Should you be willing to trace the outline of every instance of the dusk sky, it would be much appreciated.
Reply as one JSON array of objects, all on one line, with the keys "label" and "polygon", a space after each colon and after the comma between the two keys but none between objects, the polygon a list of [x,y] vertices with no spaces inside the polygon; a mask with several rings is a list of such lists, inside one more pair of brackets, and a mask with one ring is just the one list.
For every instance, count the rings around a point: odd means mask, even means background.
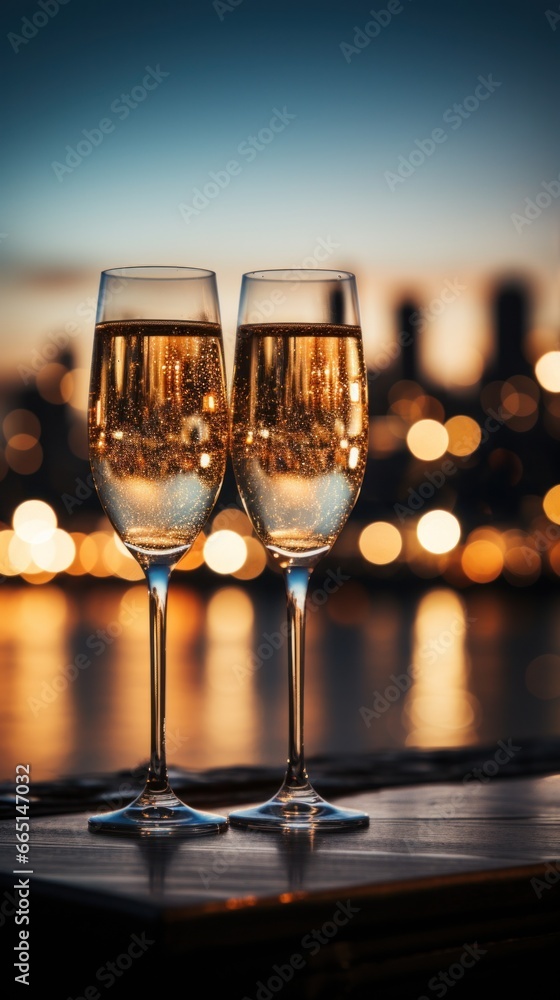
[{"label": "dusk sky", "polygon": [[516,268],[552,275],[558,267],[558,197],[529,221],[512,221],[559,171],[560,21],[535,2],[398,2],[259,2],[255,0],[141,3],[80,0],[29,2],[6,0],[2,6],[3,175],[0,210],[0,257],[4,269],[78,267],[97,271],[110,266],[165,263],[211,267],[226,284],[252,268],[298,265],[314,254],[318,237],[329,245],[326,266],[345,267],[373,275],[391,272],[403,278],[437,269],[450,274]]}]

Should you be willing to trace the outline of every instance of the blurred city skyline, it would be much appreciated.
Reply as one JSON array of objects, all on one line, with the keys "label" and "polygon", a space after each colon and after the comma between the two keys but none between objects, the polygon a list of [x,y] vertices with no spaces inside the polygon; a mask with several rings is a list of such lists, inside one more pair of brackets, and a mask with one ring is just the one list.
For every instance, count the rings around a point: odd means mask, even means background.
[{"label": "blurred city skyline", "polygon": [[[557,479],[551,456],[560,434],[558,358],[551,355],[552,384],[535,374],[535,363],[557,348],[560,327],[558,217],[560,190],[556,103],[560,33],[550,17],[530,3],[416,3],[395,1],[374,8],[365,3],[256,4],[253,0],[192,4],[68,3],[46,0],[41,4],[7,2],[0,15],[6,49],[0,72],[9,101],[6,107],[5,181],[0,196],[0,357],[4,544],[12,543],[11,516],[26,496],[53,502],[64,524],[63,496],[88,472],[85,409],[100,270],[114,266],[163,263],[211,267],[217,274],[229,378],[231,374],[241,273],[262,267],[339,267],[356,272],[371,392],[370,463],[355,517],[364,526],[376,516],[395,521],[405,553],[408,528],[395,518],[398,504],[447,453],[466,459],[465,469],[430,503],[461,514],[455,525],[469,546],[479,525],[540,530],[544,498]],[[493,535],[490,568],[468,579],[509,571],[505,554],[524,545]],[[477,437],[490,409],[506,406],[509,424],[487,444]],[[498,318],[500,295],[509,288],[520,291],[508,322]],[[456,443],[474,424],[478,429],[462,456]],[[13,541],[15,568],[26,561]],[[414,332],[414,350],[401,338]],[[419,543],[413,531],[411,562]]]},{"label": "blurred city skyline", "polygon": [[[0,563],[4,614],[0,638],[4,698],[4,759],[20,759],[21,745],[33,750],[35,775],[120,766],[145,752],[140,716],[147,711],[147,609],[140,568],[117,540],[94,491],[87,456],[86,399],[100,271],[111,267],[158,264],[206,267],[217,272],[228,376],[231,372],[241,274],[273,267],[337,267],[356,273],[370,383],[370,454],[360,499],[322,571],[343,573],[344,586],[308,624],[310,736],[317,751],[384,746],[458,746],[512,734],[551,733],[558,729],[558,580],[560,576],[560,476],[556,459],[560,437],[560,201],[558,103],[560,29],[552,12],[528,0],[445,3],[441,0],[262,2],[255,0],[158,0],[5,0],[1,8],[4,176],[0,192]],[[170,749],[181,765],[277,760],[284,736],[284,647],[256,671],[246,665],[284,615],[283,587],[246,519],[230,473],[213,514],[174,578],[170,620]],[[374,696],[410,665],[414,683],[394,710],[369,727]],[[113,629],[86,674],[75,663],[109,625]],[[121,629],[121,603],[134,597],[140,610],[128,629]],[[424,653],[449,634],[452,643],[429,664]]]},{"label": "blurred city skyline", "polygon": [[399,2],[373,7],[365,2],[260,4],[196,2],[185,7],[168,0],[158,3],[37,3],[7,0],[0,15],[5,47],[0,73],[4,94],[4,175],[0,198],[1,341],[0,372],[6,378],[67,321],[80,324],[73,336],[78,365],[88,366],[93,332],[92,314],[102,268],[139,264],[177,264],[209,267],[217,272],[227,353],[231,357],[241,273],[255,268],[300,266],[341,267],[357,273],[366,348],[371,356],[394,336],[393,317],[400,299],[409,295],[427,307],[449,280],[465,287],[457,308],[446,311],[439,324],[441,337],[483,343],[487,335],[484,305],[493,282],[520,275],[536,287],[534,323],[550,347],[560,320],[558,294],[560,192],[557,117],[559,32],[544,11],[525,0],[511,4],[487,3]]}]

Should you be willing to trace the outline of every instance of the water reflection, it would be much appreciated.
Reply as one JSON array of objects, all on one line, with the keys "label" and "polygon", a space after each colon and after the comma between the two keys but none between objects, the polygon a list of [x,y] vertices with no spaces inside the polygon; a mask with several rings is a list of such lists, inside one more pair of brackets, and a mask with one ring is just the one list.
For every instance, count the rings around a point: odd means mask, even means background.
[{"label": "water reflection", "polygon": [[444,747],[466,745],[476,742],[476,725],[479,708],[477,700],[469,690],[469,672],[465,646],[468,623],[463,603],[456,593],[447,589],[434,589],[419,602],[414,625],[414,647],[412,663],[413,684],[407,696],[404,712],[408,728],[406,744],[424,747]]},{"label": "water reflection", "polygon": [[99,663],[99,682],[107,687],[100,696],[107,708],[102,721],[103,745],[107,759],[120,760],[120,767],[133,766],[149,756],[149,651],[148,594],[146,585],[140,584],[127,590],[119,601],[98,610],[98,615],[113,616],[113,626],[111,631],[120,633],[115,638],[115,645],[99,652],[107,661]]},{"label": "water reflection", "polygon": [[[72,702],[73,677],[77,670],[68,654],[67,637],[71,629],[75,610],[62,591],[51,585],[38,588],[11,591],[6,587],[3,592],[2,651],[2,730],[15,738],[8,757],[15,762],[33,763],[34,748],[48,748],[48,771],[54,776],[68,770],[75,737],[76,719]],[[13,707],[17,707],[18,720],[17,733],[13,731]]]},{"label": "water reflection", "polygon": [[[350,580],[309,614],[306,653],[306,729],[308,754],[359,752],[400,746],[439,747],[493,742],[501,739],[557,735],[560,731],[560,688],[557,677],[560,652],[560,599],[555,594],[537,596],[476,587],[460,593],[439,586],[418,595],[373,589]],[[90,587],[3,585],[0,630],[0,749],[4,779],[11,775],[16,762],[31,762],[34,781],[63,774],[137,767],[149,753],[149,640],[147,587],[143,584],[100,582]],[[167,737],[170,764],[190,768],[279,763],[287,748],[287,645],[283,630],[286,603],[280,579],[199,589],[189,580],[172,582],[169,608]],[[410,686],[398,695],[392,677],[408,675]],[[310,592],[323,593],[319,572]]]},{"label": "water reflection", "polygon": [[217,591],[208,601],[206,613],[206,654],[202,688],[203,696],[201,707],[204,735],[221,759],[228,758],[232,744],[237,747],[238,761],[242,763],[255,759],[257,749],[258,708],[255,697],[253,642],[254,610],[249,596],[239,587],[226,587]]}]

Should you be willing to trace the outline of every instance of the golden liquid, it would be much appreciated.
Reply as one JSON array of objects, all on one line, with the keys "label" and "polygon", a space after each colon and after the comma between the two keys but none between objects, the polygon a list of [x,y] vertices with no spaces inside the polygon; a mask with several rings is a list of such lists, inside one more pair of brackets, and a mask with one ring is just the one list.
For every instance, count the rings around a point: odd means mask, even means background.
[{"label": "golden liquid", "polygon": [[238,329],[233,386],[232,456],[237,483],[243,502],[261,540],[272,552],[285,556],[305,553],[320,556],[332,546],[352,510],[360,490],[365,469],[368,438],[367,389],[360,327],[320,325],[269,324],[265,326],[247,325]]},{"label": "golden liquid", "polygon": [[121,539],[138,558],[160,555],[180,557],[195,540],[211,511],[224,478],[228,441],[228,417],[220,326],[212,324],[147,321],[101,323],[96,327],[89,406],[89,445],[91,466],[101,503]]}]

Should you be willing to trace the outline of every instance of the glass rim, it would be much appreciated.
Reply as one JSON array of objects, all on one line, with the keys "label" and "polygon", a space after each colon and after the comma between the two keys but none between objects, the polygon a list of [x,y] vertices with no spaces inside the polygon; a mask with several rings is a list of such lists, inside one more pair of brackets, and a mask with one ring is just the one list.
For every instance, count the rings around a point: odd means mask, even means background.
[{"label": "glass rim", "polygon": [[345,281],[355,281],[355,274],[351,272],[337,269],[310,269],[296,267],[296,268],[271,269],[257,270],[243,274],[243,280],[270,281],[274,282],[283,281],[291,281],[298,280],[298,275],[304,275],[303,280],[310,282]]},{"label": "glass rim", "polygon": [[101,271],[101,277],[118,278],[136,280],[153,280],[157,279],[170,280],[193,280],[216,277],[216,273],[208,269],[184,266],[150,265],[138,265],[112,268]]}]

